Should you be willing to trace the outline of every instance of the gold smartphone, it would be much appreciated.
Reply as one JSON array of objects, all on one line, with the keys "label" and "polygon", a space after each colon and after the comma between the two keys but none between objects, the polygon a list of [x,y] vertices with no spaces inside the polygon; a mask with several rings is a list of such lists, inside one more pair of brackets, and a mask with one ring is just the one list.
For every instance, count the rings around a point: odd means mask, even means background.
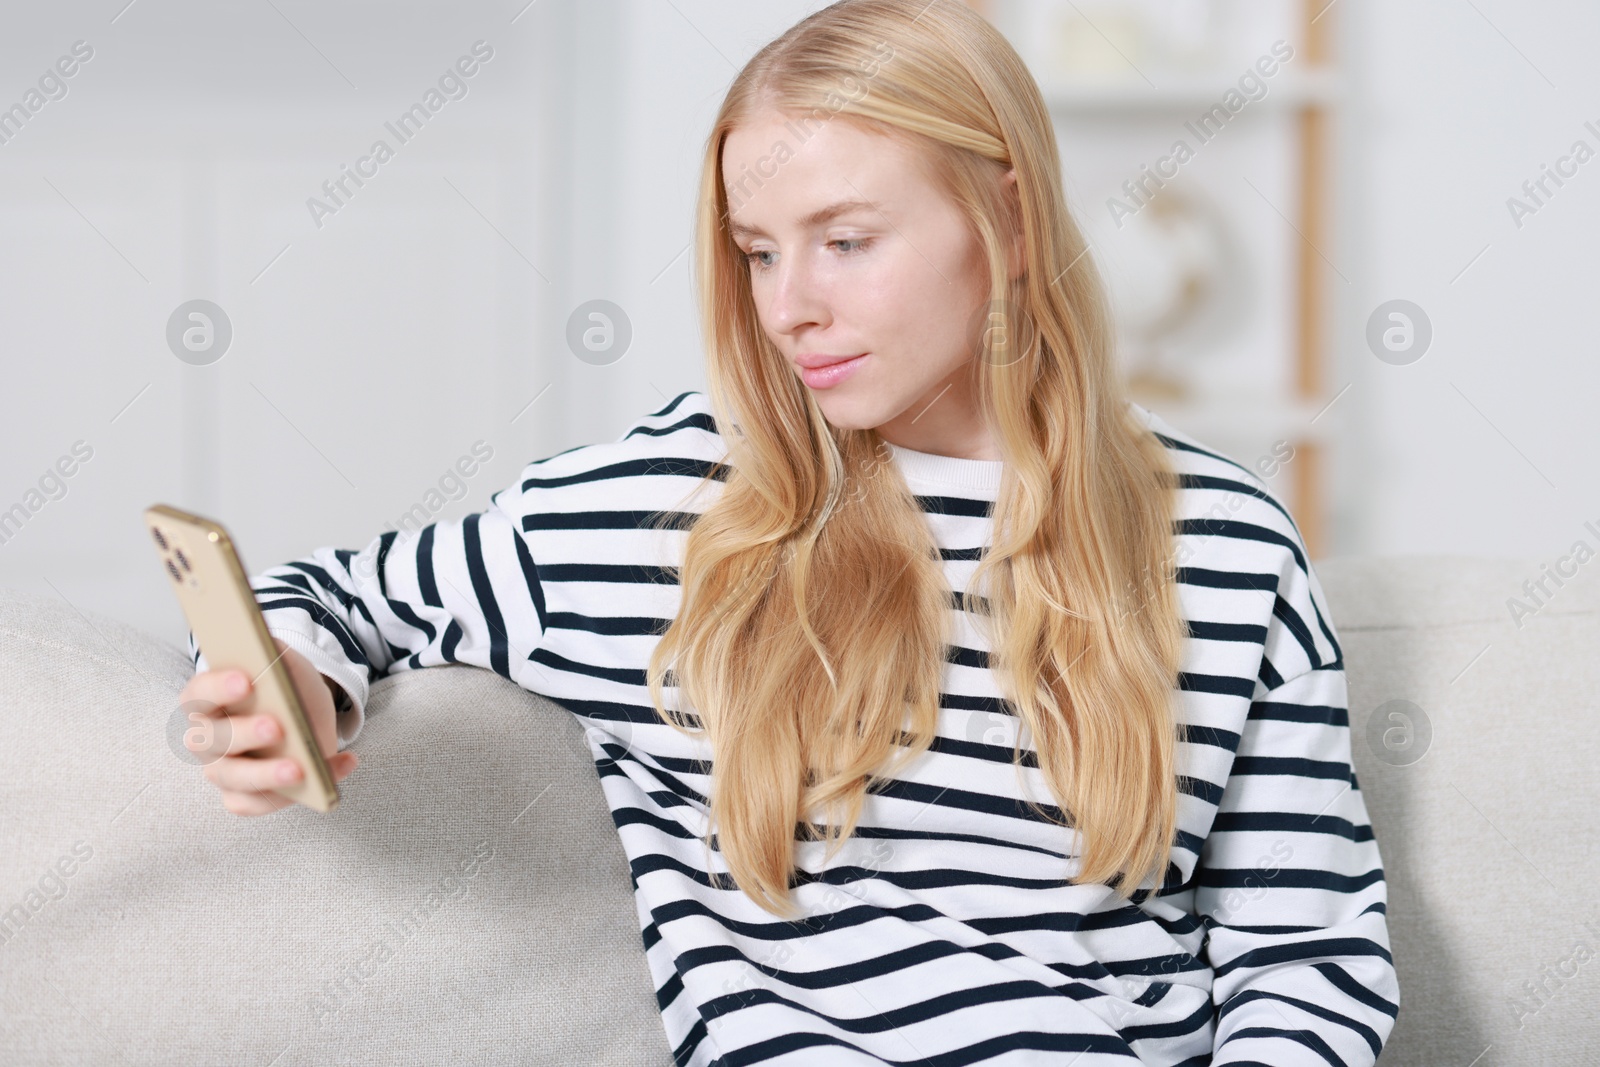
[{"label": "gold smartphone", "polygon": [[283,741],[259,750],[262,757],[291,757],[306,770],[300,782],[272,790],[314,810],[328,814],[338,805],[339,793],[283,659],[268,629],[242,563],[226,530],[218,522],[160,503],[145,510],[144,518],[193,635],[211,670],[242,669],[252,680],[252,689],[244,700],[229,704],[230,709],[249,713],[263,711],[276,717],[283,729]]}]

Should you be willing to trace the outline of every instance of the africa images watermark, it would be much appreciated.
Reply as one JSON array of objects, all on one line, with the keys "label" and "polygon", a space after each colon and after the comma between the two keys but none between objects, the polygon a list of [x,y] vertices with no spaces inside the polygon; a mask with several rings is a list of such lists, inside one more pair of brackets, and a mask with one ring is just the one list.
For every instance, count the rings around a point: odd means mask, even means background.
[{"label": "africa images watermark", "polygon": [[19,101],[4,110],[0,110],[0,145],[6,145],[19,134],[24,126],[50,102],[65,98],[69,92],[68,80],[78,73],[81,64],[87,63],[94,55],[94,49],[85,40],[77,40],[71,47],[70,54],[60,56],[51,67],[37,78],[37,88],[31,87],[26,90]]},{"label": "africa images watermark", "polygon": [[[1526,600],[1509,596],[1505,605],[1517,629],[1521,630],[1527,618],[1536,614],[1548,604],[1556,592],[1579,573],[1579,569],[1596,555],[1596,550],[1580,537],[1570,547],[1567,554],[1558,558],[1554,565],[1542,564],[1539,578],[1526,580],[1521,587]],[[1593,520],[1584,522],[1584,528],[1600,540],[1600,527]]]},{"label": "africa images watermark", "polygon": [[[437,479],[437,488],[430,486],[419,500],[392,522],[385,522],[385,531],[397,534],[390,548],[406,544],[419,535],[434,519],[447,502],[459,501],[467,495],[468,487],[465,480],[480,472],[494,456],[494,448],[481,438],[472,443],[469,454],[464,454]],[[352,562],[352,572],[370,580],[377,574],[376,555],[364,554]]]},{"label": "africa images watermark", "polygon": [[327,1026],[341,1010],[349,1004],[377,974],[383,964],[393,958],[399,949],[427,926],[444,905],[467,898],[471,882],[484,874],[484,866],[497,855],[490,841],[480,840],[444,874],[437,878],[420,899],[396,921],[385,921],[359,957],[348,962],[306,999],[305,1004],[319,1028]]},{"label": "africa images watermark", "polygon": [[61,900],[68,894],[70,886],[67,880],[94,855],[94,848],[83,840],[76,840],[71,847],[71,855],[63,854],[56,859],[15,902],[0,913],[0,945],[7,944],[15,937],[50,903]]},{"label": "africa images watermark", "polygon": [[92,447],[85,439],[78,439],[71,445],[70,454],[62,454],[37,480],[37,488],[29,487],[18,502],[0,511],[0,545],[8,544],[21,530],[23,526],[49,502],[62,500],[69,492],[68,480],[95,455]]},{"label": "africa images watermark", "polygon": [[[1597,951],[1587,938],[1580,936],[1573,940],[1572,946],[1564,955],[1553,961],[1545,962],[1539,967],[1537,977],[1515,982],[1508,978],[1505,989],[1506,1005],[1517,1030],[1523,1029],[1527,1021],[1568,991],[1567,987],[1580,977],[1583,967],[1597,957]],[[1600,940],[1600,926],[1586,920],[1580,924],[1588,933]],[[1594,969],[1589,968],[1588,979],[1593,982]]]},{"label": "africa images watermark", "polygon": [[[1581,137],[1573,142],[1568,153],[1557,158],[1554,167],[1542,163],[1539,176],[1522,182],[1521,190],[1526,199],[1513,196],[1507,198],[1506,205],[1515,228],[1519,230],[1524,226],[1526,218],[1537,214],[1569,180],[1577,176],[1581,166],[1595,157],[1597,150]],[[1600,142],[1600,128],[1592,120],[1584,122],[1584,128]]]},{"label": "africa images watermark", "polygon": [[1183,137],[1175,140],[1167,153],[1156,160],[1154,166],[1142,164],[1139,178],[1124,181],[1121,188],[1127,197],[1127,202],[1114,196],[1107,198],[1107,208],[1117,228],[1122,228],[1124,221],[1146,207],[1167,181],[1177,178],[1181,167],[1194,158],[1198,147],[1210,143],[1248,104],[1264,99],[1269,91],[1268,80],[1295,55],[1293,47],[1280,38],[1239,77],[1236,88],[1229,88],[1223,95],[1221,101],[1212,105],[1192,121],[1185,121],[1184,126],[1196,139],[1199,145],[1192,147]]},{"label": "africa images watermark", "polygon": [[[401,146],[409,142],[448,101],[464,99],[469,93],[468,81],[494,56],[494,49],[481,39],[471,45],[471,55],[463,55],[437,79],[437,88],[429,86],[422,98],[385,127]],[[394,158],[396,151],[385,138],[379,138],[370,146],[368,154],[357,159],[352,167],[341,164],[341,175],[322,184],[322,191],[327,200],[312,196],[306,203],[315,227],[320,230],[326,217],[337,214],[366,182],[362,179],[372,179],[378,174],[380,166]]]},{"label": "africa images watermark", "polygon": [[[793,121],[784,123],[802,146],[828,121],[844,108],[847,102],[857,102],[868,94],[870,81],[895,54],[892,45],[881,41],[872,49],[878,58],[863,61],[857,68],[861,76],[861,81],[847,74],[840,91],[830,91],[821,107],[814,108],[800,120],[800,127]],[[756,191],[776,175],[777,169],[793,158],[798,150],[786,140],[780,139],[773,143],[768,153],[756,160],[754,173],[748,164],[741,169],[741,175],[728,185],[729,212],[749,201],[755,194],[748,189],[749,182],[754,181]]]}]

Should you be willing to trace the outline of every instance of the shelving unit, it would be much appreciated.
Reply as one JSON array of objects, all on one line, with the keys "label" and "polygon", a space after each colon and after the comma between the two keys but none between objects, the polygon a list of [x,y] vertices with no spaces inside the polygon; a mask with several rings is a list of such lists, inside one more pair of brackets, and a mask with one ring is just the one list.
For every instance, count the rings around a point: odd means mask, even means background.
[{"label": "shelving unit", "polygon": [[[1328,232],[1328,148],[1330,117],[1346,92],[1341,73],[1328,59],[1334,13],[1326,0],[1303,0],[1298,4],[1299,38],[1293,68],[1286,66],[1272,79],[1270,92],[1237,115],[1242,120],[1290,113],[1298,202],[1288,214],[1295,233],[1288,234],[1293,275],[1288,391],[1246,390],[1188,401],[1133,392],[1134,399],[1203,441],[1245,436],[1263,440],[1286,440],[1294,447],[1294,459],[1284,470],[1291,483],[1286,500],[1313,559],[1323,555],[1327,540],[1326,460],[1337,421],[1325,413],[1334,395],[1327,390],[1327,266],[1320,251]],[[1143,77],[1093,81],[1073,78],[1047,68],[1034,70],[1049,108],[1063,119],[1100,118],[1192,118],[1216,103],[1241,72],[1221,69],[1212,74],[1167,72],[1156,86]],[[994,5],[986,0],[966,0],[977,11],[992,18]]]}]

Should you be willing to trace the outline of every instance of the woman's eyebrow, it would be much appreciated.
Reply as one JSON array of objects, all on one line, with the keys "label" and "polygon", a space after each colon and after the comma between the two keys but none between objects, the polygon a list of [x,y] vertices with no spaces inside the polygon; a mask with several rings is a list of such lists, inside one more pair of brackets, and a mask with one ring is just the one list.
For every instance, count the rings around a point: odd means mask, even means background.
[{"label": "woman's eyebrow", "polygon": [[[801,228],[809,228],[824,224],[839,216],[853,211],[864,210],[879,211],[878,206],[866,200],[855,199],[837,202],[812,212],[800,220]],[[757,235],[763,234],[757,227],[744,223],[733,221],[730,217],[729,230],[731,234],[736,236]]]}]

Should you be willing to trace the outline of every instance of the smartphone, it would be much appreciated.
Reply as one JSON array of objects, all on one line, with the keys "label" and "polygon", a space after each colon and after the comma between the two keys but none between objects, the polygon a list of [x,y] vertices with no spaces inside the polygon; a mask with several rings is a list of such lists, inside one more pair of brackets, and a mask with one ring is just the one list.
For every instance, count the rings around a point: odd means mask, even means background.
[{"label": "smartphone", "polygon": [[292,757],[306,770],[301,781],[272,790],[323,814],[336,808],[340,795],[280,652],[270,634],[233,541],[220,523],[162,503],[145,509],[145,521],[196,642],[211,670],[240,669],[252,679],[252,689],[245,699],[229,705],[238,711],[270,713],[281,724],[283,740],[259,751],[265,757]]}]

